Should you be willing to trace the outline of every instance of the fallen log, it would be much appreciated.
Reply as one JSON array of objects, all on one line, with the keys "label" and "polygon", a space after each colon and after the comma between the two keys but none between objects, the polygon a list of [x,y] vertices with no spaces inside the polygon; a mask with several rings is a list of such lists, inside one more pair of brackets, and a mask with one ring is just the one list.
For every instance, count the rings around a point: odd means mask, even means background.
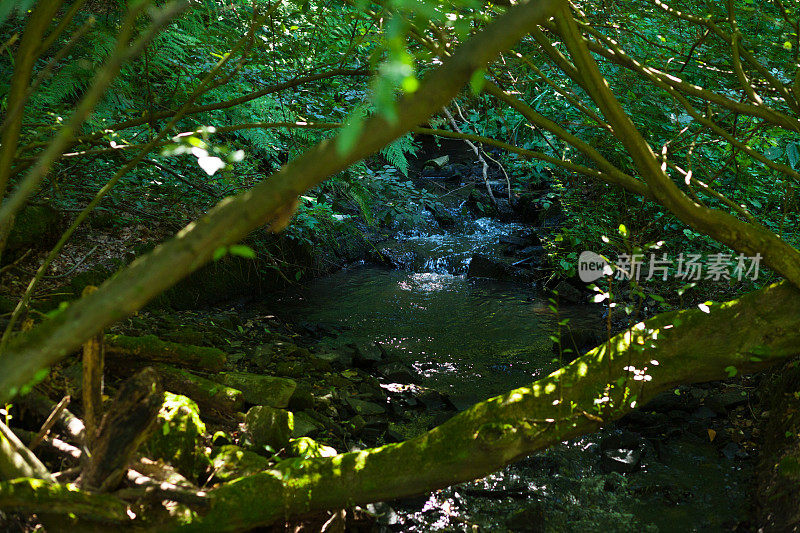
[{"label": "fallen log", "polygon": [[105,336],[105,354],[107,358],[121,359],[128,364],[134,359],[137,363],[167,363],[183,368],[188,368],[213,372],[221,371],[226,361],[226,354],[217,348],[188,345],[164,341],[153,335],[134,337],[110,334]]},{"label": "fallen log", "polygon": [[166,364],[159,364],[154,367],[160,375],[164,389],[169,391],[189,397],[197,403],[199,407],[225,413],[235,413],[243,410],[245,401],[242,391],[202,377]]},{"label": "fallen log", "polygon": [[50,516],[58,516],[63,517],[58,527],[53,528],[52,531],[69,531],[72,526],[63,520],[73,515],[83,519],[108,523],[130,523],[136,515],[130,511],[129,504],[111,495],[86,492],[78,489],[74,484],[61,484],[43,480],[23,478],[0,483],[0,507],[4,510],[28,513],[46,513]]},{"label": "fallen log", "polygon": [[55,421],[54,426],[65,439],[70,441],[74,444],[81,445],[85,444],[85,426],[83,421],[66,408],[57,409],[58,405],[52,401],[44,394],[35,389],[26,395],[18,397],[15,401],[23,408],[29,410],[43,419],[49,418],[51,414],[55,413]]},{"label": "fallen log", "polygon": [[20,477],[25,477],[52,480],[52,475],[36,456],[27,448],[6,424],[0,421],[0,479],[12,479]]}]

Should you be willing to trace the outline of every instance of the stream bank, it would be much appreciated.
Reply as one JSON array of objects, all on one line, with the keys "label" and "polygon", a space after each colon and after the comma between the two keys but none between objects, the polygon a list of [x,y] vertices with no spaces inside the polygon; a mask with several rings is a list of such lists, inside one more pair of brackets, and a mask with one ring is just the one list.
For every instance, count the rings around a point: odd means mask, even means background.
[{"label": "stream bank", "polygon": [[[197,300],[189,300],[185,310],[149,309],[115,327],[113,332],[136,336],[155,334],[166,341],[217,349],[225,354],[224,373],[272,377],[281,389],[256,390],[242,381],[243,402],[230,412],[215,412],[200,405],[194,425],[204,428],[189,436],[197,458],[182,468],[188,477],[206,488],[279,459],[305,455],[299,447],[306,437],[340,453],[410,438],[440,424],[473,403],[532,381],[562,364],[552,338],[564,317],[571,321],[561,337],[578,350],[603,341],[603,324],[598,309],[583,303],[585,293],[567,282],[559,284],[558,314],[552,313],[544,287],[548,276],[539,235],[557,229],[559,215],[546,189],[535,191],[516,213],[493,207],[481,187],[473,185],[474,169],[459,168],[430,169],[416,184],[437,191],[439,202],[418,208],[425,211],[421,224],[373,239],[368,261],[273,295],[253,292],[219,307],[197,309]],[[413,498],[365,506],[358,519],[369,528],[394,531],[466,530],[511,531],[718,531],[751,529],[751,496],[759,412],[749,401],[756,382],[745,380],[735,384],[710,384],[676,389],[603,431],[571,441],[523,460],[485,478]],[[74,358],[57,366],[44,386],[50,391],[78,393],[80,366]],[[290,434],[284,425],[259,426],[265,407],[295,414]],[[171,398],[172,412],[196,409],[184,400]],[[107,394],[113,395],[125,370],[109,377]],[[231,385],[220,373],[205,371],[197,375]],[[494,180],[498,197],[502,191],[503,181]],[[245,288],[259,272],[241,281]]]}]

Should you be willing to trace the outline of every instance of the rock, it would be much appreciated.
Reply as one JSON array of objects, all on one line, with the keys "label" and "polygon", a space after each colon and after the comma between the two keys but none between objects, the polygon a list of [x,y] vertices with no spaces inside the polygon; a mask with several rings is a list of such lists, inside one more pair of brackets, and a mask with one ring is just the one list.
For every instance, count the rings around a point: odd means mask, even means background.
[{"label": "rock", "polygon": [[720,451],[728,460],[732,460],[736,458],[746,458],[748,455],[739,445],[734,442],[728,442]]},{"label": "rock", "polygon": [[507,197],[500,197],[505,195],[507,191],[503,190],[495,192],[496,205],[494,206],[495,212],[495,216],[502,221],[508,221],[514,218],[514,213],[513,209],[509,203]]},{"label": "rock", "polygon": [[564,217],[560,200],[555,193],[547,193],[536,202],[536,206],[539,210],[537,215],[537,219],[533,224],[540,225],[551,225]]},{"label": "rock", "polygon": [[428,209],[431,213],[433,217],[441,227],[453,227],[456,223],[456,219],[441,203],[436,203],[428,206]]},{"label": "rock", "polygon": [[388,429],[385,433],[386,442],[391,443],[403,442],[406,438],[401,433],[393,429]]},{"label": "rock", "polygon": [[271,344],[264,344],[256,347],[253,351],[251,358],[252,364],[258,368],[262,369],[267,367],[272,362],[274,351]]},{"label": "rock", "polygon": [[471,191],[466,204],[473,213],[479,216],[493,216],[497,214],[497,210],[484,190],[476,187]]},{"label": "rock", "polygon": [[561,281],[554,289],[558,294],[558,302],[581,303],[586,303],[587,299],[581,291],[566,281]]},{"label": "rock", "polygon": [[434,169],[437,172],[441,172],[445,166],[449,164],[450,160],[449,155],[444,155],[439,157],[427,160],[423,165],[423,170],[430,168]]},{"label": "rock", "polygon": [[519,236],[511,235],[506,236],[501,236],[499,239],[500,244],[503,244],[518,248],[522,248],[527,246],[531,244],[528,239]]},{"label": "rock", "polygon": [[344,353],[341,351],[320,351],[313,353],[312,357],[319,360],[329,363],[332,367],[340,369],[352,366],[353,357],[351,353]]},{"label": "rock", "polygon": [[376,387],[365,381],[358,386],[358,392],[361,398],[365,398],[370,401],[374,401],[378,403],[385,403],[388,396],[381,386]]},{"label": "rock", "polygon": [[676,410],[691,411],[699,407],[700,402],[693,398],[682,389],[678,389],[681,394],[675,394],[674,390],[666,391],[659,394],[646,404],[646,409],[650,411],[655,411],[665,413]]},{"label": "rock", "polygon": [[383,502],[369,503],[363,508],[367,513],[375,518],[376,522],[382,526],[395,526],[399,524],[400,520],[396,512],[387,504]]},{"label": "rock", "polygon": [[706,404],[712,399],[727,410],[732,409],[740,405],[744,405],[748,400],[748,396],[743,390],[735,388],[715,393],[706,400]]},{"label": "rock", "polygon": [[290,379],[246,373],[234,372],[221,373],[222,383],[235,389],[242,391],[246,402],[251,404],[262,405],[278,408],[284,408],[288,406],[289,402],[297,387],[296,382]]},{"label": "rock", "polygon": [[532,245],[521,249],[517,253],[521,256],[541,256],[544,252],[544,247],[540,245]]},{"label": "rock", "polygon": [[638,470],[640,465],[646,443],[642,438],[634,433],[628,432],[621,433],[607,436],[600,442],[601,465],[606,472],[628,473]]},{"label": "rock", "polygon": [[291,360],[289,361],[282,361],[275,365],[275,374],[282,377],[299,378],[305,377],[312,367],[312,365],[306,361],[296,360]]},{"label": "rock", "polygon": [[310,390],[305,386],[301,385],[296,388],[289,401],[288,406],[291,411],[300,411],[314,408],[314,397]]},{"label": "rock", "polygon": [[428,429],[432,429],[439,426],[443,424],[449,420],[453,417],[455,413],[451,412],[438,412],[432,419],[429,424]]},{"label": "rock", "polygon": [[408,367],[398,362],[392,362],[390,363],[384,364],[377,367],[377,371],[387,379],[394,382],[405,383],[403,384],[414,383],[416,380],[416,376]]},{"label": "rock", "polygon": [[[570,327],[566,331],[562,332],[562,349],[569,349],[573,350],[572,356],[577,357],[581,355],[586,351],[601,344],[606,340],[602,331],[585,328],[583,329],[574,329]],[[553,347],[555,353],[558,353],[559,346],[555,343]]]},{"label": "rock", "polygon": [[289,443],[294,427],[294,416],[291,412],[266,406],[254,406],[247,413],[242,428],[248,446],[260,449],[266,446],[275,452],[286,447]]},{"label": "rock", "polygon": [[540,220],[540,206],[537,204],[539,195],[534,193],[523,193],[516,198],[513,205],[516,217],[522,221],[539,225]]},{"label": "rock", "polygon": [[697,409],[692,413],[692,417],[696,419],[711,419],[716,417],[717,415],[715,411],[704,405]]},{"label": "rock", "polygon": [[337,389],[345,389],[353,386],[353,382],[349,379],[341,375],[337,374],[333,374],[329,376],[326,376],[325,380],[326,384],[333,387]]},{"label": "rock", "polygon": [[666,422],[666,418],[663,414],[651,412],[647,412],[640,410],[634,410],[625,415],[621,422],[641,428],[657,428]]},{"label": "rock", "polygon": [[322,425],[306,412],[296,412],[294,415],[294,427],[290,436],[293,438],[316,435],[322,428]]},{"label": "rock", "polygon": [[417,395],[417,399],[423,404],[428,411],[453,411],[457,410],[455,406],[448,397],[434,390],[428,389]]},{"label": "rock", "polygon": [[513,514],[506,520],[505,525],[509,530],[523,532],[538,533],[546,531],[546,512],[544,506],[541,502],[534,502],[533,504]]},{"label": "rock", "polygon": [[159,413],[155,430],[144,446],[145,454],[154,459],[161,459],[170,464],[178,471],[189,479],[196,479],[198,472],[204,461],[200,440],[206,429],[205,425],[201,419],[196,403],[187,397],[165,392],[164,401]]},{"label": "rock", "polygon": [[263,369],[272,362],[276,360],[284,360],[287,356],[295,354],[299,349],[295,344],[281,340],[277,340],[257,346],[254,350],[251,357],[251,361],[256,368]]},{"label": "rock", "polygon": [[354,365],[359,368],[370,368],[380,363],[384,357],[384,352],[380,345],[374,342],[372,343],[359,345],[355,346],[354,357]]},{"label": "rock", "polygon": [[365,428],[366,424],[364,417],[360,415],[356,415],[350,419],[350,424],[354,433],[354,434],[358,434]]},{"label": "rock", "polygon": [[337,451],[333,448],[319,443],[308,437],[299,437],[301,438],[292,439],[286,452],[292,457],[300,457],[305,459],[327,457],[332,457],[337,455]]},{"label": "rock", "polygon": [[491,259],[481,254],[474,254],[470,261],[467,274],[467,278],[487,278],[501,280],[510,280],[513,276],[513,268],[503,262]]},{"label": "rock", "polygon": [[349,396],[346,401],[356,414],[363,416],[374,415],[386,414],[386,409],[384,406],[371,402],[360,400]]},{"label": "rock", "polygon": [[212,452],[211,457],[211,466],[214,473],[214,478],[220,481],[226,481],[252,474],[265,470],[269,465],[268,459],[254,452],[242,449],[241,447],[233,445],[225,445]]}]

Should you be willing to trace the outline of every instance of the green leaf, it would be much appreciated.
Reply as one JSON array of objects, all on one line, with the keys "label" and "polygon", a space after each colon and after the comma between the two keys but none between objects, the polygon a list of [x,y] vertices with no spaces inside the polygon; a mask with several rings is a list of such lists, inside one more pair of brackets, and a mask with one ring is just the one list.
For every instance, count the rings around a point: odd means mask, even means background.
[{"label": "green leaf", "polygon": [[797,143],[788,143],[786,153],[792,168],[796,168],[797,163],[800,161],[800,152]]},{"label": "green leaf", "polygon": [[228,248],[223,246],[218,248],[214,251],[212,255],[212,259],[213,261],[217,261],[223,257],[228,254]]},{"label": "green leaf", "polygon": [[240,244],[229,246],[229,254],[247,259],[255,259],[257,256],[256,252],[248,246]]},{"label": "green leaf", "polygon": [[729,366],[724,369],[727,373],[729,377],[733,377],[737,375],[738,371],[736,367],[732,366]]},{"label": "green leaf", "polygon": [[486,73],[484,69],[477,69],[472,75],[470,81],[470,87],[474,95],[479,95],[485,85],[486,81]]}]

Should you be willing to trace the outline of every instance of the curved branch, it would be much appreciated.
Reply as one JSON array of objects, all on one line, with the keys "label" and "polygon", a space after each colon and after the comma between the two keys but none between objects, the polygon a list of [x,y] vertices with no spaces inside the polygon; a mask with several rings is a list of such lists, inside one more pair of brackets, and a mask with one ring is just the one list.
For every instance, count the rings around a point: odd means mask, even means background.
[{"label": "curved branch", "polygon": [[189,524],[174,527],[179,531],[237,531],[268,524],[289,516],[412,495],[482,477],[522,457],[581,434],[589,433],[643,405],[660,392],[680,384],[722,379],[728,375],[726,368],[733,366],[740,372],[757,371],[796,355],[800,341],[800,290],[783,282],[727,303],[712,306],[708,313],[697,309],[665,313],[633,327],[545,378],[473,406],[442,425],[414,439],[369,450],[304,461],[299,468],[290,461],[279,463],[275,469],[239,479],[209,492],[210,509]]},{"label": "curved branch", "polygon": [[214,251],[220,246],[237,242],[253,229],[270,222],[277,217],[283,220],[288,213],[281,213],[296,202],[297,196],[307,189],[380,149],[435,113],[450,101],[478,69],[482,68],[500,52],[510,47],[563,4],[563,0],[539,0],[514,7],[466,43],[423,81],[419,89],[399,102],[396,121],[389,122],[382,116],[374,116],[365,122],[356,141],[348,152],[343,153],[337,139],[325,141],[312,148],[248,191],[222,201],[207,214],[180,231],[177,236],[131,264],[93,293],[72,304],[68,309],[11,342],[0,355],[0,365],[7,370],[0,378],[0,402],[8,400],[42,368],[55,362],[105,327],[134,312],[163,291],[211,260]]},{"label": "curved branch", "polygon": [[619,140],[626,148],[657,201],[690,226],[739,252],[751,255],[761,254],[767,264],[800,288],[800,252],[763,226],[744,222],[726,212],[707,208],[699,205],[684,194],[665,172],[666,165],[661,165],[650,147],[613,94],[592,56],[580,31],[570,12],[565,8],[556,17],[557,26],[564,41],[589,90],[589,94],[602,111],[606,119],[613,128]]}]

